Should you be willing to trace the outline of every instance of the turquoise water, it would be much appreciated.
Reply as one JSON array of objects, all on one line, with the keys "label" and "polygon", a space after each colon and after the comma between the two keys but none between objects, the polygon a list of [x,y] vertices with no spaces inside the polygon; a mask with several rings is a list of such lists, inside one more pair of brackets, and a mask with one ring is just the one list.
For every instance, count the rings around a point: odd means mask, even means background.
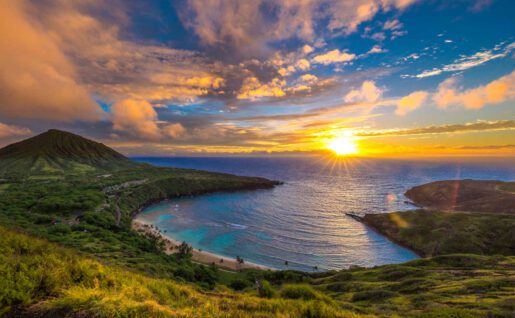
[{"label": "turquoise water", "polygon": [[218,193],[193,197],[185,197],[159,203],[144,210],[138,217],[156,225],[174,239],[187,242],[200,249],[230,257],[242,256],[247,261],[282,269],[286,268],[283,262],[288,261],[288,268],[311,271],[315,265],[320,269],[341,269],[352,265],[367,266],[404,262],[417,257],[414,253],[393,243],[345,214],[349,212],[360,214],[369,213],[382,213],[413,208],[404,200],[403,193],[412,186],[435,180],[467,178],[513,180],[515,176],[515,170],[509,162],[497,162],[493,164],[475,164],[356,159],[332,164],[320,158],[137,158],[137,160],[163,166],[172,166],[258,176],[284,181],[286,183],[273,189],[230,193]]}]

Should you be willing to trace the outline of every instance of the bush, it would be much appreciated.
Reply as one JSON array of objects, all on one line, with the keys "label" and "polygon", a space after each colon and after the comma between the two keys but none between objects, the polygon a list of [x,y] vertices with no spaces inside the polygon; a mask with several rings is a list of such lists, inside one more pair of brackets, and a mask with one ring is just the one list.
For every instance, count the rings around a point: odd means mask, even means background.
[{"label": "bush", "polygon": [[233,289],[239,291],[240,291],[246,288],[250,285],[248,281],[241,279],[237,279],[233,281],[232,281],[229,286]]},{"label": "bush", "polygon": [[53,217],[52,217],[48,215],[38,214],[34,219],[34,223],[37,224],[49,224],[53,221]]},{"label": "bush", "polygon": [[425,318],[471,318],[478,317],[478,314],[474,312],[469,310],[459,309],[444,308],[440,308],[429,312],[425,312],[418,317]]},{"label": "bush", "polygon": [[317,293],[311,286],[307,285],[285,285],[281,292],[281,297],[289,299],[299,299],[310,300],[318,298],[318,294]]},{"label": "bush", "polygon": [[273,288],[269,282],[265,280],[262,280],[258,289],[258,293],[260,297],[265,298],[270,298],[274,297],[275,292]]},{"label": "bush", "polygon": [[335,292],[346,292],[350,291],[350,287],[348,283],[335,283],[327,285],[327,290]]},{"label": "bush", "polygon": [[414,293],[426,291],[428,290],[435,285],[435,282],[431,280],[422,278],[410,278],[412,279],[407,279],[395,285],[392,289],[396,290],[402,293]]},{"label": "bush", "polygon": [[381,290],[380,289],[376,290],[371,290],[358,292],[354,294],[351,300],[351,301],[355,302],[355,301],[376,300],[380,300],[389,298],[394,297],[398,295],[397,293],[385,290]]},{"label": "bush", "polygon": [[408,267],[404,266],[396,266],[391,269],[384,272],[380,277],[380,279],[390,281],[396,281],[402,278],[404,278],[408,276],[418,276],[420,275],[422,271],[418,269]]},{"label": "bush", "polygon": [[57,224],[49,228],[48,233],[51,234],[55,234],[59,235],[63,234],[67,234],[71,233],[71,230],[69,226],[64,224]]}]

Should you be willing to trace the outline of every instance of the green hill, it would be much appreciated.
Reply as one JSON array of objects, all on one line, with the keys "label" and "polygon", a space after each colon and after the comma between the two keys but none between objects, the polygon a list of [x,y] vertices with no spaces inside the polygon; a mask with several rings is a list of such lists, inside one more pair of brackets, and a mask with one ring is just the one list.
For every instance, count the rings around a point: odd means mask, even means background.
[{"label": "green hill", "polygon": [[[300,318],[420,317],[428,318],[511,317],[515,306],[515,257],[462,255],[450,255],[412,261],[404,264],[389,265],[372,268],[358,268],[314,274],[289,271],[268,272],[264,271],[249,271],[238,274],[232,284],[239,292],[220,285],[210,290],[172,278],[151,276],[104,263],[73,251],[0,226],[0,317],[206,317],[265,317]],[[256,286],[255,280],[260,281],[261,288]],[[218,270],[217,275],[225,274]]]},{"label": "green hill", "polygon": [[515,214],[515,182],[507,182],[492,180],[444,180],[429,183],[414,187],[408,190],[405,195],[417,205],[424,207],[442,210],[452,212],[457,212],[462,211],[480,213],[484,212],[491,213],[500,213]]},{"label": "green hill", "polygon": [[80,173],[98,171],[107,171],[137,166],[138,164],[133,162],[121,154],[102,144],[65,131],[51,129],[46,132],[31,138],[12,144],[0,149],[0,177],[15,177],[31,176],[34,178],[40,176],[48,176],[52,175],[57,176],[67,173]]}]

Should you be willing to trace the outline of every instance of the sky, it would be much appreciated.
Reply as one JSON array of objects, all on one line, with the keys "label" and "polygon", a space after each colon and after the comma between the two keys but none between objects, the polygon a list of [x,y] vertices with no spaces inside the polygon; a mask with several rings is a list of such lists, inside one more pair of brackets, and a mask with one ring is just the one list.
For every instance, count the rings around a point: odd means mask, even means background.
[{"label": "sky", "polygon": [[515,156],[515,1],[507,0],[183,0],[178,1],[92,0],[0,0],[0,147],[56,127],[100,141],[128,155],[138,155],[299,154],[325,152],[336,139],[352,145],[353,155],[408,157],[446,156]]}]

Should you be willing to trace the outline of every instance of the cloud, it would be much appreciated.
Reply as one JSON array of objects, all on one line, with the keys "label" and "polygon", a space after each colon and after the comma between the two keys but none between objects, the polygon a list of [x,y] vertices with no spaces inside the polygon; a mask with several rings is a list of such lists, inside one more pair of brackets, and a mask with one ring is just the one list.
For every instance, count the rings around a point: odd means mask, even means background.
[{"label": "cloud", "polygon": [[173,123],[165,126],[162,130],[165,135],[175,139],[180,137],[184,135],[186,131],[185,127],[180,123]]},{"label": "cloud", "polygon": [[489,104],[498,104],[515,98],[515,70],[513,72],[489,83],[475,88],[464,90],[457,86],[458,79],[456,77],[452,77],[442,82],[435,93],[432,98],[438,107],[442,108],[446,108],[452,105],[464,106],[465,108],[474,109],[478,109]]},{"label": "cloud", "polygon": [[388,20],[384,23],[383,28],[383,29],[388,30],[397,30],[402,28],[403,26],[403,24],[397,19],[393,19],[395,20]]},{"label": "cloud", "polygon": [[348,62],[354,59],[356,56],[355,54],[343,52],[337,49],[336,49],[320,55],[315,56],[312,60],[313,62],[326,65],[336,63]]},{"label": "cloud", "polygon": [[287,121],[313,117],[318,116],[318,114],[311,114],[307,113],[309,114],[291,114],[269,115],[260,115],[256,116],[240,117],[236,118],[236,120],[241,121],[259,122],[266,121]]},{"label": "cloud", "polygon": [[505,57],[509,55],[515,48],[515,43],[508,44],[504,41],[503,43],[496,45],[493,49],[480,51],[472,55],[468,56],[464,56],[456,60],[452,63],[444,66],[440,68],[435,68],[430,70],[426,70],[416,75],[409,76],[407,77],[423,78],[435,76],[441,74],[445,72],[457,72],[466,70],[483,64],[489,61],[496,59]]},{"label": "cloud", "polygon": [[416,109],[422,105],[427,99],[430,93],[423,91],[416,91],[400,99],[397,104],[397,108],[395,113],[402,116]]},{"label": "cloud", "polygon": [[366,53],[369,54],[373,54],[384,53],[388,52],[388,50],[381,47],[382,46],[376,45],[375,45]]},{"label": "cloud", "polygon": [[378,131],[366,131],[357,133],[356,136],[365,137],[394,136],[417,135],[434,134],[455,133],[459,133],[481,131],[506,130],[511,130],[515,129],[515,120],[500,120],[498,121],[479,121],[471,123],[446,125],[422,127],[421,128],[407,129],[382,130]]},{"label": "cloud", "polygon": [[56,121],[71,121],[75,120],[90,121],[101,119],[103,114],[99,106],[95,103],[86,89],[81,83],[75,67],[58,45],[50,33],[39,30],[30,20],[24,1],[8,1],[3,3],[0,13],[0,115],[5,118],[42,119]]},{"label": "cloud", "polygon": [[418,0],[384,0],[380,1],[364,0],[355,0],[351,1],[336,1],[332,2],[329,8],[330,16],[330,21],[327,28],[331,30],[340,29],[346,34],[349,34],[355,32],[360,24],[370,20],[380,11],[387,12],[395,9],[400,11],[404,10],[416,2]]},{"label": "cloud", "polygon": [[304,71],[309,70],[311,65],[309,61],[305,59],[301,59],[297,61],[296,66],[299,69]]},{"label": "cloud", "polygon": [[125,99],[114,104],[111,109],[113,125],[113,129],[117,131],[122,131],[141,139],[159,139],[162,135],[157,123],[158,116],[151,104],[146,101],[140,100]]},{"label": "cloud", "polygon": [[251,77],[246,79],[245,79],[238,95],[237,94],[237,99],[248,99],[253,100],[258,99],[264,97],[281,97],[285,95],[282,87],[286,85],[286,81],[275,78],[270,82],[266,84],[262,84],[256,77]]},{"label": "cloud", "polygon": [[475,0],[474,4],[468,9],[473,12],[477,12],[481,11],[486,8],[492,4],[493,0]]},{"label": "cloud", "polygon": [[314,83],[318,81],[318,77],[314,75],[310,74],[305,74],[299,77],[299,78],[302,82],[307,83]]},{"label": "cloud", "polygon": [[30,129],[13,125],[3,124],[5,123],[0,123],[0,138],[4,138],[21,136],[25,136],[31,134],[32,132]]},{"label": "cloud", "polygon": [[335,0],[304,0],[300,1],[278,0],[258,0],[254,1],[226,0],[188,0],[186,7],[182,10],[180,15],[183,22],[187,27],[193,29],[203,43],[212,46],[229,46],[233,49],[247,55],[256,55],[267,51],[269,43],[276,41],[296,38],[312,42],[316,39],[315,25],[321,25],[331,32],[349,34],[356,32],[360,24],[370,20],[380,12],[388,12],[395,10],[401,12],[416,2],[416,0],[349,0],[345,1]]},{"label": "cloud", "polygon": [[314,48],[312,46],[308,45],[304,45],[302,49],[305,54],[308,54],[313,52],[314,50]]},{"label": "cloud", "polygon": [[352,90],[346,94],[344,98],[345,102],[349,103],[354,102],[367,102],[372,103],[378,101],[381,97],[383,93],[382,89],[377,87],[374,81],[364,81],[359,89]]}]

